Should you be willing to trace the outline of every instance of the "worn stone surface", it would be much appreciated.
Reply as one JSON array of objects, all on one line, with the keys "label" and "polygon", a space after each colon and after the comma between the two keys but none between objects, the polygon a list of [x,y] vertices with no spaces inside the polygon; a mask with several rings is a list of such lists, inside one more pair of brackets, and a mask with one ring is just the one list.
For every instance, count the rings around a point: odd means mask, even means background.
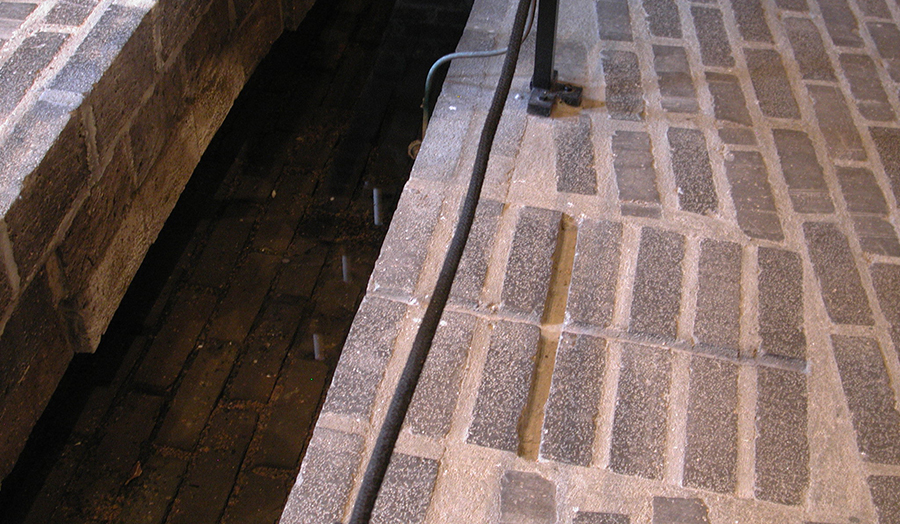
[{"label": "worn stone surface", "polygon": [[841,66],[848,81],[852,95],[855,100],[860,113],[867,119],[879,121],[891,121],[895,119],[895,113],[888,101],[886,93],[877,74],[874,61],[867,55],[844,53],[839,58]]},{"label": "worn stone surface", "polygon": [[898,503],[900,495],[900,477],[886,476],[873,476],[868,477],[868,483],[872,493],[873,502],[875,505],[879,521],[879,523],[890,523],[900,521],[900,503]]},{"label": "worn stone surface", "polygon": [[572,277],[566,311],[566,322],[576,326],[588,326],[607,327],[611,321],[616,300],[616,283],[619,269],[622,231],[622,224],[603,221],[584,220],[579,228]]},{"label": "worn stone surface", "polygon": [[690,367],[690,389],[687,415],[684,478],[685,485],[722,493],[733,493],[737,479],[737,433],[738,371],[737,366],[731,363],[693,355]]},{"label": "worn stone surface", "polygon": [[497,225],[504,206],[500,203],[492,200],[483,200],[478,203],[472,228],[467,241],[450,293],[450,301],[471,305],[477,304],[480,299],[486,277],[490,255],[495,242]]},{"label": "worn stone surface", "polygon": [[736,357],[739,351],[741,304],[741,247],[737,244],[706,239],[701,244],[701,252],[699,264],[699,287],[697,293],[696,315],[694,329],[694,335],[701,345],[714,353]]},{"label": "worn stone surface", "polygon": [[817,119],[819,123],[819,128],[824,136],[829,153],[833,158],[848,160],[865,160],[867,156],[862,144],[861,138],[854,125],[843,94],[836,88],[828,86],[808,85],[807,88],[813,100]]},{"label": "worn stone surface", "polygon": [[752,124],[745,98],[738,80],[735,76],[721,73],[707,72],[706,79],[713,98],[715,114],[717,119],[748,126]]},{"label": "worn stone surface", "polygon": [[788,18],[783,21],[802,77],[807,80],[835,80],[834,72],[826,52],[822,38],[815,24],[811,20],[800,18]]},{"label": "worn stone surface", "polygon": [[833,42],[835,46],[856,47],[862,47],[863,43],[859,35],[858,27],[856,19],[849,6],[847,0],[820,0],[819,5],[826,26]]},{"label": "worn stone surface", "polygon": [[654,228],[647,227],[642,229],[634,287],[629,331],[667,340],[675,339],[680,308],[682,272],[681,264],[684,254],[684,237],[678,234]]},{"label": "worn stone surface", "polygon": [[678,5],[675,0],[643,0],[643,6],[644,10],[647,14],[647,20],[650,31],[653,36],[672,38],[682,38],[682,33],[680,23]]},{"label": "worn stone surface", "polygon": [[620,514],[578,511],[573,521],[574,524],[630,524],[629,516]]},{"label": "worn stone surface", "polygon": [[782,504],[797,505],[802,503],[810,482],[808,428],[807,414],[808,406],[807,377],[801,373],[762,367],[758,369],[756,425],[757,430],[755,471],[756,475],[755,493],[757,498]]},{"label": "worn stone surface", "polygon": [[556,507],[556,489],[552,482],[537,474],[510,470],[505,473],[500,482],[500,524],[549,524],[557,522]]},{"label": "worn stone surface", "polygon": [[709,524],[708,509],[701,499],[653,497],[653,524]]},{"label": "worn stone surface", "polygon": [[707,66],[730,67],[734,65],[734,59],[725,28],[721,11],[717,9],[693,5],[690,10],[699,42],[703,64]]},{"label": "worn stone surface", "polygon": [[806,356],[806,341],[804,326],[802,283],[803,271],[799,255],[785,250],[761,247],[758,251],[759,283],[759,331],[762,353],[772,355],[780,358],[805,360]]},{"label": "worn stone surface", "polygon": [[799,109],[793,95],[788,77],[780,54],[774,50],[744,49],[748,69],[760,108],[765,115],[771,117],[795,119],[800,117]]},{"label": "worn stone surface", "polygon": [[746,234],[751,237],[780,241],[784,237],[768,177],[767,169],[760,154],[754,151],[735,151],[725,163],[726,174],[731,185],[731,194],[736,209],[738,223]]},{"label": "worn stone surface", "polygon": [[599,0],[596,4],[599,35],[601,40],[620,41],[632,42],[631,24],[630,13],[627,0]]},{"label": "worn stone surface", "polygon": [[438,464],[435,460],[403,454],[394,454],[388,468],[372,514],[372,522],[383,524],[416,524],[424,522],[430,498],[438,472]]},{"label": "worn stone surface", "polygon": [[556,170],[557,174],[557,191],[591,195],[597,193],[597,176],[594,165],[593,145],[591,139],[591,119],[583,116],[576,119],[560,122],[554,127],[554,136],[557,152]]},{"label": "worn stone surface", "polygon": [[[605,77],[605,96],[610,118],[621,120],[640,120],[644,112],[645,102],[643,96],[642,77],[636,54],[629,51],[602,51],[602,66]],[[598,3],[598,10],[604,2]]]},{"label": "worn stone surface", "polygon": [[689,113],[694,113],[699,110],[690,67],[688,63],[685,49],[681,47],[653,45],[654,65],[662,98],[661,102],[663,109],[674,112]]},{"label": "worn stone surface", "polygon": [[778,153],[783,174],[789,188],[789,193],[794,210],[799,213],[833,213],[834,207],[824,177],[823,171],[815,152],[812,142],[806,134],[802,132],[783,129],[773,129],[773,135]]},{"label": "worn stone surface", "polygon": [[654,166],[649,134],[641,132],[617,131],[612,138],[612,150],[614,158],[613,164],[615,169],[619,198],[622,203],[623,214],[642,214],[634,209],[643,209],[652,214],[659,212],[657,208],[660,198],[656,180],[657,174]]},{"label": "worn stone surface", "polygon": [[668,138],[672,156],[672,166],[678,187],[679,203],[682,209],[695,213],[701,214],[714,213],[719,205],[713,180],[713,174],[708,155],[705,139],[701,131],[671,127],[668,132]]},{"label": "worn stone surface", "polygon": [[561,214],[555,211],[528,207],[520,211],[506,269],[501,299],[501,308],[531,321],[539,321],[543,314],[560,226]]},{"label": "worn stone surface", "polygon": [[867,297],[862,285],[855,261],[846,237],[832,223],[808,222],[804,224],[804,231],[808,244],[809,251],[819,282],[829,316],[835,323],[867,325],[871,325],[873,320]]},{"label": "worn stone surface", "polygon": [[756,42],[771,42],[772,38],[761,1],[759,0],[731,0],[731,4],[738,27],[742,37],[746,40]]}]

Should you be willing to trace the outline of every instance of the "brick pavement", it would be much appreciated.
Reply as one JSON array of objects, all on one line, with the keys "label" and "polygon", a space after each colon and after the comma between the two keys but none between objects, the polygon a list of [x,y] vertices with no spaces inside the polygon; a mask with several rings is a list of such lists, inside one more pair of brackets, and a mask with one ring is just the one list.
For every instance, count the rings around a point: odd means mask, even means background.
[{"label": "brick pavement", "polygon": [[[900,131],[897,126],[900,4],[885,0],[581,0],[562,3],[557,59],[561,79],[585,86],[583,108],[557,107],[549,120],[525,115],[533,42],[527,41],[501,124],[471,240],[378,501],[374,522],[681,523],[899,523],[900,467],[898,460],[900,372],[900,267],[897,232],[900,191]],[[380,424],[436,277],[471,167],[476,142],[501,59],[454,63],[366,294],[341,363],[315,431],[316,450],[308,452],[282,520],[286,524],[345,521]],[[470,50],[502,45],[513,15],[507,0],[478,0],[459,48]]]}]

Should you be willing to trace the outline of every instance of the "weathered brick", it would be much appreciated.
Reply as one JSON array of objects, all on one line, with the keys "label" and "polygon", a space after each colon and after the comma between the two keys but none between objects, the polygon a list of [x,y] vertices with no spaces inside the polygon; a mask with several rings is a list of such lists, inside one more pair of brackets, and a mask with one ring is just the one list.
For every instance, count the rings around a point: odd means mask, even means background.
[{"label": "weathered brick", "polygon": [[217,221],[209,237],[203,250],[192,271],[191,280],[196,284],[213,288],[220,288],[228,283],[228,276],[235,266],[252,229],[254,224],[254,213],[248,206],[241,204],[233,204],[225,208],[225,212]]},{"label": "weathered brick", "polygon": [[556,488],[554,484],[537,473],[529,473],[510,470],[505,473],[500,482],[500,524],[553,524],[557,522],[556,507]]},{"label": "weathered brick", "polygon": [[701,244],[701,251],[699,265],[699,283],[694,331],[694,336],[701,345],[714,353],[736,357],[739,351],[741,299],[741,248],[739,244],[708,239],[704,239]]},{"label": "weathered brick", "polygon": [[620,201],[625,214],[640,214],[640,210],[645,209],[648,214],[659,214],[658,206],[660,198],[656,183],[657,174],[654,166],[649,134],[641,132],[617,131],[612,138],[612,150],[614,158],[614,166]]},{"label": "weathered brick", "polygon": [[654,57],[654,67],[657,74],[659,87],[662,98],[661,102],[663,109],[674,112],[695,113],[699,110],[694,87],[685,49],[683,47],[654,45],[653,49]]},{"label": "weathered brick", "polygon": [[847,107],[843,94],[838,88],[830,86],[806,85],[812,98],[820,130],[824,136],[828,151],[832,158],[848,160],[865,160],[867,156],[858,132]]},{"label": "weathered brick", "polygon": [[865,16],[868,16],[884,18],[891,18],[890,12],[884,0],[857,0],[857,4]]},{"label": "weathered brick", "polygon": [[772,37],[766,19],[761,0],[731,0],[731,5],[742,37],[746,40],[760,42],[772,42]]},{"label": "weathered brick", "polygon": [[518,424],[526,404],[531,385],[540,334],[540,329],[532,325],[498,321],[494,326],[474,409],[473,420],[468,432],[467,442],[511,452],[517,452],[519,445]]},{"label": "weathered brick", "polygon": [[758,369],[757,389],[758,393],[756,420],[757,431],[755,469],[756,475],[755,495],[759,499],[789,505],[799,505],[804,501],[810,478],[809,465],[809,446],[807,436],[807,379],[804,373],[762,367]]},{"label": "weathered brick", "polygon": [[246,338],[268,292],[274,279],[275,274],[281,263],[280,257],[259,253],[251,253],[238,268],[225,297],[219,306],[211,322],[208,334],[212,338],[240,342]]},{"label": "weathered brick", "polygon": [[280,518],[294,479],[290,477],[267,475],[265,471],[253,471],[239,476],[237,488],[230,499],[221,522],[225,524],[238,524],[254,522],[277,522]]},{"label": "weathered brick", "polygon": [[179,120],[183,115],[187,104],[182,96],[184,89],[184,82],[179,62],[175,63],[162,74],[156,84],[153,93],[139,109],[128,131],[133,159],[134,167],[139,185],[157,160],[166,143],[175,133]]},{"label": "weathered brick", "polygon": [[889,74],[894,81],[900,81],[900,31],[894,23],[872,22],[868,22],[867,27],[876,45],[879,55],[884,63]]},{"label": "weathered brick", "polygon": [[557,239],[560,227],[561,213],[544,209],[528,207],[520,211],[506,269],[501,299],[501,306],[504,310],[523,316],[530,321],[537,322],[542,318],[549,285]]},{"label": "weathered brick", "polygon": [[4,120],[22,99],[27,90],[31,88],[36,78],[56,54],[67,38],[66,34],[47,32],[38,32],[22,41],[11,56],[0,67],[0,75],[4,80],[4,87],[0,96],[0,117]]},{"label": "weathered brick", "polygon": [[803,270],[799,255],[789,251],[772,248],[760,247],[758,253],[759,281],[759,331],[762,353],[775,356],[780,358],[806,360],[806,340],[804,331],[802,285]]},{"label": "weathered brick", "polygon": [[273,294],[310,298],[313,292],[315,284],[328,256],[328,247],[326,243],[302,237],[296,236],[282,261],[286,260],[273,288]]},{"label": "weathered brick", "polygon": [[699,214],[711,213],[716,211],[718,203],[705,139],[702,132],[698,130],[670,127],[667,134],[671,152],[672,166],[678,190],[679,205],[683,210]]},{"label": "weathered brick", "polygon": [[396,453],[392,455],[370,519],[373,524],[418,524],[424,521],[438,472],[438,462],[427,458]]},{"label": "weathered brick", "polygon": [[729,362],[696,356],[692,356],[690,371],[690,385],[687,416],[684,473],[684,485],[724,493],[732,493],[736,485],[737,453],[737,365]]},{"label": "weathered brick", "polygon": [[625,344],[622,350],[621,367],[612,433],[609,468],[617,473],[655,479],[661,478],[665,452],[666,424],[671,361],[671,351],[632,344]]},{"label": "weathered brick", "polygon": [[884,357],[877,341],[870,338],[832,335],[832,343],[844,393],[849,407],[857,437],[856,443],[865,461],[887,464],[900,464],[900,412],[897,411],[895,395],[886,366]]},{"label": "weathered brick", "polygon": [[900,487],[900,477],[886,476],[871,476],[867,478],[873,501],[878,515],[879,523],[884,524],[892,524],[900,521]]},{"label": "weathered brick", "polygon": [[761,111],[767,116],[781,118],[800,118],[799,109],[792,93],[790,84],[779,53],[773,50],[745,49],[745,55],[750,76]]},{"label": "weathered brick", "polygon": [[820,286],[827,311],[832,321],[841,324],[873,325],[874,321],[847,238],[832,223],[816,222],[806,222],[803,227],[810,255]]},{"label": "weathered brick", "polygon": [[784,129],[773,129],[773,135],[783,174],[789,189],[789,194],[794,210],[799,213],[834,213],[834,207],[824,178],[824,174],[815,152],[812,142],[804,132]]},{"label": "weathered brick", "polygon": [[653,515],[652,524],[710,524],[707,507],[701,499],[654,497],[652,505],[653,507]]},{"label": "weathered brick", "polygon": [[729,127],[719,129],[718,133],[720,138],[725,144],[746,145],[757,145],[756,135],[752,129]]},{"label": "weathered brick", "polygon": [[857,22],[846,0],[817,0],[826,26],[835,46],[858,47],[862,47],[863,43],[859,35]]},{"label": "weathered brick", "polygon": [[837,166],[836,172],[849,213],[867,213],[883,215],[888,213],[887,203],[881,190],[877,183],[873,174],[868,168],[858,168]]},{"label": "weathered brick", "polygon": [[647,14],[647,21],[652,35],[658,37],[677,38],[681,38],[682,34],[677,4],[674,0],[643,0],[643,4],[644,10]]},{"label": "weathered brick", "polygon": [[495,242],[498,223],[504,207],[502,203],[492,200],[481,200],[477,206],[473,224],[451,290],[449,301],[473,306],[478,303],[485,283],[490,255]]},{"label": "weathered brick", "polygon": [[598,0],[596,4],[599,36],[601,40],[618,41],[632,41],[630,14],[627,0]]},{"label": "weathered brick", "polygon": [[556,159],[557,191],[590,195],[597,194],[597,176],[594,166],[593,144],[591,138],[591,120],[589,116],[583,115],[576,119],[568,119],[557,121],[554,127],[554,136],[557,154]]},{"label": "weathered brick", "polygon": [[840,64],[849,83],[851,92],[856,102],[858,109],[862,116],[870,120],[883,121],[891,121],[895,119],[895,115],[877,73],[873,60],[868,55],[844,53],[839,56]]},{"label": "weathered brick", "polygon": [[573,521],[573,524],[630,524],[630,520],[627,515],[610,513],[605,513],[578,511]]},{"label": "weathered brick", "polygon": [[864,252],[892,256],[900,256],[900,244],[893,226],[886,219],[876,216],[856,215],[851,217],[854,225],[854,229],[859,239],[860,245]]},{"label": "weathered brick", "polygon": [[157,452],[153,454],[147,460],[142,463],[142,474],[133,481],[133,485],[125,499],[120,520],[124,524],[158,524],[164,521],[170,502],[175,498],[178,487],[187,467],[187,462],[181,459],[164,455]]},{"label": "weathered brick", "polygon": [[545,410],[540,448],[540,456],[545,459],[587,467],[591,465],[595,428],[595,420],[598,414],[602,388],[602,379],[606,358],[606,340],[596,337],[563,333],[560,337],[549,395]]},{"label": "weathered brick", "polygon": [[59,2],[50,10],[45,21],[49,24],[76,26],[82,25],[85,20],[96,6],[97,2],[93,0],[84,0],[68,1],[64,0]]},{"label": "weathered brick", "polygon": [[610,118],[621,120],[630,120],[639,121],[643,116],[645,103],[643,98],[643,94],[640,69],[636,54],[629,51],[602,51],[602,65],[605,78],[605,96]]},{"label": "weathered brick", "polygon": [[747,108],[746,101],[738,80],[736,76],[720,73],[706,72],[706,79],[713,98],[715,115],[717,119],[748,126],[753,125]]},{"label": "weathered brick", "polygon": [[585,219],[580,225],[577,238],[574,262],[566,309],[566,323],[577,326],[605,328],[610,324],[616,300],[616,283],[619,269],[620,249],[622,234],[622,224],[604,221]]},{"label": "weathered brick", "polygon": [[786,18],[784,22],[786,31],[793,49],[795,58],[798,64],[802,77],[807,80],[835,80],[835,75],[818,29],[812,21],[804,18]]},{"label": "weathered brick", "polygon": [[698,6],[694,5],[690,8],[700,48],[701,58],[704,65],[708,66],[729,67],[735,66],[731,47],[726,33],[721,11],[717,9]]},{"label": "weathered brick", "polygon": [[870,271],[880,307],[887,320],[892,325],[892,337],[896,352],[900,346],[900,266],[888,264],[872,264]]},{"label": "weathered brick", "polygon": [[810,11],[807,4],[806,0],[776,0],[776,4],[778,8],[786,10],[804,12]]},{"label": "weathered brick", "polygon": [[629,331],[647,335],[665,340],[673,340],[676,336],[680,308],[682,273],[682,262],[684,255],[684,237],[679,234],[645,226],[642,230],[635,277]]},{"label": "weathered brick", "polygon": [[768,179],[768,174],[762,157],[757,151],[733,151],[730,158],[726,158],[725,164],[727,177],[731,186],[731,193],[736,209],[738,223],[745,234],[751,237],[779,241],[784,238],[780,221]]},{"label": "weathered brick", "polygon": [[900,130],[893,128],[884,128],[872,127],[870,132],[875,143],[885,172],[890,182],[893,194],[896,198],[900,199]]}]

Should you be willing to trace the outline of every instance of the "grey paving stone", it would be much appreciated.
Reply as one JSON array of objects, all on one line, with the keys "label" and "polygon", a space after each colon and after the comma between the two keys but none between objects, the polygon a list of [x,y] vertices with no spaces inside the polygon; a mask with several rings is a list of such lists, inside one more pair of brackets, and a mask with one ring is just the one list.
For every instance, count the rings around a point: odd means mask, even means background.
[{"label": "grey paving stone", "polygon": [[459,313],[445,311],[437,331],[410,406],[405,422],[408,428],[414,433],[422,434],[435,438],[441,438],[449,432],[452,415],[455,409],[475,324],[475,317]]},{"label": "grey paving stone", "polygon": [[677,46],[671,46],[653,45],[654,65],[662,98],[661,102],[663,109],[674,112],[695,113],[699,110],[690,68],[688,63],[685,48]]},{"label": "grey paving stone", "polygon": [[637,263],[629,328],[629,332],[645,334],[665,340],[671,340],[676,337],[681,295],[682,269],[682,262],[684,255],[684,237],[680,234],[650,227],[643,227]]},{"label": "grey paving stone", "polygon": [[699,264],[699,283],[694,330],[694,336],[704,350],[726,356],[737,357],[739,353],[741,289],[741,246],[735,243],[705,239],[701,242],[701,252]]},{"label": "grey paving stone", "polygon": [[715,115],[717,119],[748,126],[753,125],[746,105],[746,101],[737,77],[727,74],[706,72],[706,79],[713,98]]},{"label": "grey paving stone", "polygon": [[784,129],[773,129],[773,135],[783,174],[789,189],[789,194],[794,210],[799,213],[834,213],[834,207],[824,177],[823,171],[815,152],[812,142],[804,132]]},{"label": "grey paving stone", "polygon": [[857,4],[864,15],[868,16],[884,18],[891,18],[890,12],[884,0],[857,0]]},{"label": "grey paving stone", "polygon": [[364,420],[368,420],[376,392],[391,354],[399,329],[399,325],[407,312],[404,304],[367,296],[361,303],[346,341],[322,411],[352,415]]},{"label": "grey paving stone", "polygon": [[807,85],[809,93],[813,101],[819,128],[823,135],[830,155],[833,159],[854,160],[865,160],[867,156],[860,137],[847,107],[845,98],[839,89],[831,86]]},{"label": "grey paving stone", "polygon": [[614,157],[613,161],[620,201],[631,204],[657,205],[661,202],[656,184],[656,171],[654,166],[649,134],[643,132],[616,131],[612,138],[612,150]]},{"label": "grey paving stone", "polygon": [[806,342],[804,330],[802,286],[803,273],[801,260],[797,253],[774,248],[760,247],[758,253],[759,281],[758,287],[759,297],[759,333],[761,340],[760,350],[764,354],[786,359],[806,360]]},{"label": "grey paving stone", "polygon": [[680,23],[678,8],[675,0],[643,0],[643,4],[644,10],[647,14],[647,21],[652,35],[657,37],[678,38],[682,38],[682,33]]},{"label": "grey paving stone", "polygon": [[799,110],[791,90],[790,84],[779,53],[773,50],[745,49],[745,55],[750,76],[760,108],[766,116],[781,118],[800,118]]},{"label": "grey paving stone", "polygon": [[499,321],[494,326],[473,414],[473,421],[469,429],[467,441],[474,444],[512,452],[516,452],[519,446],[518,423],[526,404],[531,385],[540,334],[539,328],[533,325]]},{"label": "grey paving stone", "polygon": [[579,227],[572,275],[566,309],[566,323],[577,326],[605,328],[610,324],[616,300],[616,284],[619,268],[622,225],[618,223],[585,219]]},{"label": "grey paving stone", "polygon": [[895,349],[900,354],[900,317],[900,266],[889,264],[872,264],[870,271],[880,307],[887,320],[892,326],[892,337]]},{"label": "grey paving stone", "polygon": [[737,450],[737,386],[738,366],[730,362],[697,356],[691,356],[690,385],[686,429],[686,441],[683,483],[687,486],[723,493],[733,493],[736,484]]},{"label": "grey paving stone", "polygon": [[832,321],[841,324],[874,325],[872,314],[846,237],[832,223],[814,222],[806,222],[803,227],[811,259],[819,281],[828,314]]},{"label": "grey paving stone", "polygon": [[542,317],[548,290],[562,214],[560,212],[530,207],[526,207],[520,210],[506,270],[501,298],[501,309],[521,315],[533,322],[538,322]]},{"label": "grey paving stone", "polygon": [[25,21],[38,5],[34,3],[18,2],[0,2],[0,18]]},{"label": "grey paving stone", "polygon": [[630,524],[630,520],[627,515],[611,513],[588,512],[578,511],[573,521],[573,524]]},{"label": "grey paving stone", "polygon": [[835,80],[834,71],[826,52],[822,38],[816,26],[811,20],[803,18],[785,18],[784,24],[798,65],[803,78],[807,80]]},{"label": "grey paving stone", "polygon": [[853,213],[887,214],[888,210],[884,196],[874,177],[873,173],[867,168],[861,168],[837,166],[836,172],[848,210]]},{"label": "grey paving stone", "polygon": [[807,4],[806,0],[776,0],[776,4],[778,8],[786,10],[804,12],[810,11]]},{"label": "grey paving stone", "polygon": [[878,76],[874,62],[868,55],[844,53],[839,56],[840,64],[849,83],[851,91],[861,115],[867,119],[879,121],[891,121],[895,119],[895,114],[888,101],[886,94]]},{"label": "grey paving stone", "polygon": [[545,409],[540,449],[541,458],[587,467],[591,464],[595,427],[602,391],[602,379],[606,358],[606,340],[597,337],[564,333],[560,336],[549,396]]},{"label": "grey paving stone", "polygon": [[391,459],[371,515],[371,523],[376,524],[417,524],[424,521],[437,475],[438,471],[438,462],[427,458],[395,453]]},{"label": "grey paving stone", "polygon": [[895,395],[886,366],[884,357],[877,341],[870,338],[832,335],[832,343],[842,385],[852,417],[857,436],[857,445],[865,461],[888,464],[900,465],[900,412],[897,411]]},{"label": "grey paving stone", "polygon": [[725,28],[721,11],[717,9],[693,5],[691,9],[692,17],[700,47],[701,59],[705,66],[731,67],[735,64],[732,51]]},{"label": "grey paving stone", "polygon": [[631,25],[630,14],[627,0],[598,0],[596,4],[599,36],[601,40],[616,41],[632,41]]},{"label": "grey paving stone", "polygon": [[809,483],[809,448],[807,436],[807,379],[806,374],[765,367],[758,367],[756,427],[757,431],[755,469],[756,477],[755,494],[758,499],[789,505],[799,505],[804,501]]},{"label": "grey paving stone", "polygon": [[731,0],[731,5],[742,37],[746,40],[758,42],[772,42],[772,37],[767,22],[766,22],[764,9],[760,0]]},{"label": "grey paving stone", "polygon": [[318,524],[340,522],[343,516],[343,511],[349,497],[353,479],[362,457],[364,440],[361,436],[317,427],[310,442],[295,485],[288,499],[281,522],[285,524]]},{"label": "grey paving stone", "polygon": [[503,476],[500,483],[500,517],[499,524],[553,524],[557,522],[556,507],[556,486],[551,482],[538,474],[509,470]]},{"label": "grey paving stone", "polygon": [[591,139],[591,120],[588,115],[584,114],[577,118],[558,120],[554,128],[554,136],[557,153],[556,157],[557,191],[589,195],[595,195],[597,191],[597,174],[594,167],[593,143]]},{"label": "grey paving stone", "polygon": [[610,118],[621,120],[629,120],[638,121],[642,119],[645,105],[639,64],[635,53],[628,51],[610,51],[602,51],[602,65],[605,78],[605,96]]},{"label": "grey paving stone", "polygon": [[768,174],[761,155],[755,151],[733,151],[730,158],[726,158],[725,164],[727,177],[731,186],[731,193],[736,209],[738,224],[749,237],[780,241],[784,238],[780,221],[768,179]]},{"label": "grey paving stone", "polygon": [[824,20],[829,33],[835,46],[856,47],[862,47],[863,43],[860,37],[857,22],[846,0],[817,0]]},{"label": "grey paving stone", "polygon": [[64,1],[58,2],[49,12],[46,19],[46,23],[53,24],[73,26],[80,26],[98,3],[90,0],[78,0],[74,2]]},{"label": "grey paving stone", "polygon": [[873,127],[869,129],[874,141],[885,172],[890,182],[892,191],[896,199],[900,199],[900,129]]},{"label": "grey paving stone", "polygon": [[700,499],[653,497],[653,524],[710,524],[708,516],[708,510],[704,502]]},{"label": "grey paving stone", "polygon": [[900,521],[900,477],[884,476],[869,476],[868,482],[878,517],[879,524],[895,524]]},{"label": "grey paving stone", "polygon": [[491,200],[481,200],[477,206],[473,224],[452,286],[449,301],[453,303],[458,303],[473,306],[478,303],[482,292],[487,272],[490,255],[496,239],[496,233],[500,216],[503,210],[503,203]]},{"label": "grey paving stone", "polygon": [[885,219],[881,217],[864,215],[851,215],[855,231],[859,239],[861,248],[868,253],[879,254],[889,256],[900,256],[900,244],[893,226]]},{"label": "grey paving stone", "polygon": [[882,59],[891,77],[895,82],[900,81],[900,31],[895,24],[883,22],[868,22],[867,27],[869,32],[875,42],[879,55]]},{"label": "grey paving stone", "polygon": [[666,431],[666,418],[671,362],[671,353],[667,350],[627,343],[623,348],[615,412],[613,425],[609,467],[616,473],[659,479],[663,472]]},{"label": "grey paving stone", "polygon": [[705,138],[701,130],[670,127],[667,134],[670,147],[673,171],[675,176],[680,207],[684,210],[702,215],[716,211],[718,204]]},{"label": "grey paving stone", "polygon": [[24,40],[15,51],[0,67],[0,78],[3,78],[3,89],[0,93],[0,118],[4,119],[17,105],[38,76],[55,55],[69,35],[59,33],[45,32],[38,32]]},{"label": "grey paving stone", "polygon": [[756,135],[752,129],[727,127],[719,130],[719,136],[726,144],[745,145],[757,145]]}]

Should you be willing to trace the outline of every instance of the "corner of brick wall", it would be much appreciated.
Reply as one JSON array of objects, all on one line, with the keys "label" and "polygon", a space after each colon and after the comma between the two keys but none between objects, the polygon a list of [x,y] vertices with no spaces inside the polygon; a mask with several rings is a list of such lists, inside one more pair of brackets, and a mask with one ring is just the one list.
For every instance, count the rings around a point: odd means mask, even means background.
[{"label": "corner of brick wall", "polygon": [[22,115],[0,152],[0,180],[13,182],[0,196],[0,200],[0,330],[0,481],[7,476],[74,353],[94,351],[149,247],[155,240],[204,151],[255,67],[285,28],[296,28],[315,0],[158,0],[150,8],[133,7],[137,3],[113,0],[36,103]]}]

